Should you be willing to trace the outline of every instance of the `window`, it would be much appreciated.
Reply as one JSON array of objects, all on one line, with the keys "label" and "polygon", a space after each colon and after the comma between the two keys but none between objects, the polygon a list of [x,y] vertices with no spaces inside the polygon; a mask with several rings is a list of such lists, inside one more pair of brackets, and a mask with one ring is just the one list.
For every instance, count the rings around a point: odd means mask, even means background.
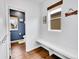
[{"label": "window", "polygon": [[61,29],[61,8],[56,9],[51,11],[48,11],[48,30],[51,31],[60,31]]}]

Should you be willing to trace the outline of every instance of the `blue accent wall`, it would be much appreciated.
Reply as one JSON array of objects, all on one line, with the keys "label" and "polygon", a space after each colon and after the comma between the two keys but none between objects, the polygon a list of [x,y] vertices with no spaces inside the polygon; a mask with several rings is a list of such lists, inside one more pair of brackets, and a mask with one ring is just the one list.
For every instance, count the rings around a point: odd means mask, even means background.
[{"label": "blue accent wall", "polygon": [[[18,23],[19,21],[18,26],[18,30],[12,30],[10,31],[11,35],[11,41],[17,40],[24,39],[23,37],[25,34],[25,13],[21,11],[14,10],[10,9],[10,16],[17,16],[18,18]],[[23,19],[23,21],[20,21],[20,19]],[[19,16],[17,13],[17,12],[20,14]],[[21,33],[21,35],[18,34]]]}]

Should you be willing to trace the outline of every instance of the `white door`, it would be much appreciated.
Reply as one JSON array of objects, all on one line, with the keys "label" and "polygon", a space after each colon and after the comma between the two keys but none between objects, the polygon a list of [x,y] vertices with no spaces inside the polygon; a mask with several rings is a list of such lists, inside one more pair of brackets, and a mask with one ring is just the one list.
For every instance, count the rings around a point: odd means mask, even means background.
[{"label": "white door", "polygon": [[0,59],[7,59],[7,48],[6,39],[4,42],[0,43]]},{"label": "white door", "polygon": [[7,40],[5,36],[6,32],[6,5],[5,0],[0,0],[0,59],[8,59],[7,56]]}]

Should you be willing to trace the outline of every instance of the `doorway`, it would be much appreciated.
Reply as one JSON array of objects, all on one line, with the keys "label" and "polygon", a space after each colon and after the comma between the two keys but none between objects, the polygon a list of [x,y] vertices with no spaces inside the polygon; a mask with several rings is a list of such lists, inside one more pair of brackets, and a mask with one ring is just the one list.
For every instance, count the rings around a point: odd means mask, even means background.
[{"label": "doorway", "polygon": [[11,40],[11,41],[15,41],[25,39],[23,37],[25,34],[25,12],[20,11],[12,9],[10,9],[10,32],[11,36],[10,34]]},{"label": "doorway", "polygon": [[[10,49],[10,59],[12,56],[12,50],[13,52],[12,48],[12,44],[16,44],[20,45],[24,44],[25,45],[25,38],[24,40],[25,32],[25,12],[23,11],[17,10],[19,9],[12,8],[10,9],[9,10],[9,23],[10,37],[10,43],[11,41],[10,46],[11,46]],[[24,47],[25,47],[26,46],[24,46]],[[26,50],[26,49],[25,48],[25,50]]]}]

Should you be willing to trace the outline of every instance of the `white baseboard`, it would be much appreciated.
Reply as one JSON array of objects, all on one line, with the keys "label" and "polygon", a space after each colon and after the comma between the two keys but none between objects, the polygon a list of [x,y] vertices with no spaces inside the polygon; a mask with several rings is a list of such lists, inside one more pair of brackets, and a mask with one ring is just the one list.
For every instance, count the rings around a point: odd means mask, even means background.
[{"label": "white baseboard", "polygon": [[39,48],[41,46],[37,46],[35,47],[34,47],[28,50],[26,48],[26,52],[30,52],[35,49]]}]

